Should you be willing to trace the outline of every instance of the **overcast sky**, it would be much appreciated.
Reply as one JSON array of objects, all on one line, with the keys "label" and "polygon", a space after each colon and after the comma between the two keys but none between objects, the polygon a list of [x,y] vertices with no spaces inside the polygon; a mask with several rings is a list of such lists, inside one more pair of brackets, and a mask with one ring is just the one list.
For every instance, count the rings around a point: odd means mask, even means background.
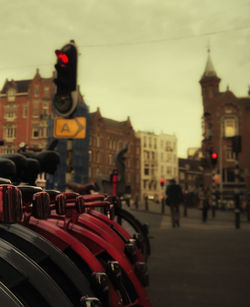
[{"label": "overcast sky", "polygon": [[126,120],[129,115],[134,129],[159,133],[175,134],[178,139],[178,155],[185,158],[187,147],[200,147],[201,135],[202,102],[199,81],[204,70],[207,58],[207,46],[210,45],[212,62],[218,75],[222,80],[220,88],[223,92],[228,85],[237,96],[247,96],[250,80],[250,0],[184,0],[180,1],[160,0],[41,0],[0,0],[0,35],[1,39],[0,58],[0,85],[1,89],[6,78],[17,80],[33,78],[37,67],[43,77],[51,77],[56,59],[54,50],[59,49],[71,39],[75,40],[79,50],[78,83],[92,113],[99,106],[103,116],[118,120]]}]

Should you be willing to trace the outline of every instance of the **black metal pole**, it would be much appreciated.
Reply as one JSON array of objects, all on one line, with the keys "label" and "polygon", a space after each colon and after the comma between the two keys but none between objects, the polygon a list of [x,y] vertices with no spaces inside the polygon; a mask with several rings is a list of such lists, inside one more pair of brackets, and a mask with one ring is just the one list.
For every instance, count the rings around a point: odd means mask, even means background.
[{"label": "black metal pole", "polygon": [[145,196],[145,210],[148,211],[148,198],[149,197]]},{"label": "black metal pole", "polygon": [[235,211],[234,209],[235,215],[235,225],[236,229],[239,229],[240,227],[240,197],[239,193],[236,193],[235,198]]},{"label": "black metal pole", "polygon": [[164,214],[165,212],[165,205],[164,198],[162,195],[161,200],[161,214]]}]

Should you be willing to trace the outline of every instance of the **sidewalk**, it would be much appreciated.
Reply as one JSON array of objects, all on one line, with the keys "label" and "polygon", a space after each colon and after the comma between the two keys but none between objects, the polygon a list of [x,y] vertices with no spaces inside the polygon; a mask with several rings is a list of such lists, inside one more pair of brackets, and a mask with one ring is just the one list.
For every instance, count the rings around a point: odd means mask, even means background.
[{"label": "sidewalk", "polygon": [[[231,228],[232,225],[235,229],[235,215],[234,210],[222,210],[218,209],[215,213],[215,217],[212,217],[212,213],[211,208],[208,212],[208,217],[206,223],[202,224],[217,226],[222,227],[222,226]],[[167,216],[170,218],[170,208],[165,205],[164,208],[164,214],[162,214],[162,205],[156,203],[152,201],[149,201],[148,206],[148,210],[146,210],[144,203],[137,208],[132,204],[129,210],[136,214],[136,212],[140,213],[154,214],[163,216]],[[181,224],[190,225],[198,223],[199,225],[202,221],[202,210],[197,208],[187,208],[187,216],[184,217],[184,210],[183,206],[180,207],[181,215]],[[240,227],[249,228],[250,230],[250,222],[247,221],[247,217],[246,213],[240,213]],[[167,224],[168,220],[164,220]],[[170,226],[170,219],[169,220],[169,224]],[[219,222],[219,226],[218,225]]]},{"label": "sidewalk", "polygon": [[216,217],[212,218],[211,210],[208,215],[208,221],[204,224],[201,219],[201,209],[188,209],[188,217],[181,217],[181,228],[172,228],[169,211],[161,215],[157,204],[150,204],[149,213],[142,210],[129,209],[140,221],[150,225],[150,238],[152,253],[148,261],[150,284],[148,291],[153,307],[250,307],[250,225],[247,221],[246,216],[241,216],[240,230],[235,228],[233,211],[216,211]]}]

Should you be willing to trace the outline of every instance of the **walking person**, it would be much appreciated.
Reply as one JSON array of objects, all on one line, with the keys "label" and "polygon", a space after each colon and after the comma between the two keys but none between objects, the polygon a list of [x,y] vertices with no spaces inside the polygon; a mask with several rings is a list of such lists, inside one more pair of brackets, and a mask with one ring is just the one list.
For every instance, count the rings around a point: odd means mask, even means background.
[{"label": "walking person", "polygon": [[209,189],[207,187],[201,186],[200,194],[199,196],[201,204],[202,214],[202,221],[205,222],[207,221],[207,216],[210,205],[209,202],[209,194],[210,196]]},{"label": "walking person", "polygon": [[170,207],[171,214],[172,224],[173,227],[177,226],[178,228],[180,225],[180,205],[183,201],[184,200],[182,190],[179,184],[176,183],[175,179],[171,179],[168,186],[167,185],[166,192],[167,199],[166,201],[167,203]]}]

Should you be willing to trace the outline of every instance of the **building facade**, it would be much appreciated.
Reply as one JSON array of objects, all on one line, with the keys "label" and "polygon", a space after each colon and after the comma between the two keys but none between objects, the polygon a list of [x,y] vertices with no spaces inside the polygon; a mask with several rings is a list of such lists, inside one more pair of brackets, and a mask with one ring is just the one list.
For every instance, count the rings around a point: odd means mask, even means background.
[{"label": "building facade", "polygon": [[[203,108],[203,113],[202,122],[203,130],[202,151],[205,159],[204,182],[205,186],[211,186],[214,176],[218,173],[220,178],[217,182],[216,190],[221,194],[221,200],[226,199],[233,199],[236,189],[242,193],[250,190],[250,144],[249,140],[250,130],[250,97],[236,97],[234,93],[228,88],[224,91],[220,91],[219,86],[221,79],[218,77],[213,65],[209,51],[205,70],[200,80]],[[238,137],[241,141],[241,148],[239,154],[236,154],[233,146],[232,137]],[[218,157],[215,167],[212,167],[210,161],[212,152],[216,153]]]},{"label": "building facade", "polygon": [[200,159],[196,159],[191,157],[186,159],[182,158],[179,158],[179,183],[184,193],[185,199],[187,203],[188,206],[197,206],[198,204],[198,197],[201,185],[203,184],[203,166],[202,168]]},{"label": "building facade", "polygon": [[[143,132],[139,131],[137,134],[141,141],[140,155],[141,171],[141,201],[146,197],[159,201],[161,197],[165,192],[165,188],[168,180],[174,178],[178,180],[178,170],[177,147],[177,139],[175,135],[161,134],[157,135],[153,133],[147,132]],[[160,180],[164,178],[164,183],[161,187]]]},{"label": "building facade", "polygon": [[[175,179],[177,183],[178,181],[178,167],[177,146],[177,137],[174,135],[164,134],[162,133],[158,135],[158,172],[159,178],[163,178],[164,180],[164,184],[163,189],[165,193],[165,188],[169,182],[170,179]],[[162,191],[162,188],[159,190]]]},{"label": "building facade", "polygon": [[128,150],[125,154],[125,177],[126,185],[130,188],[132,197],[134,199],[139,196],[140,192],[140,139],[136,137],[135,133],[129,118],[125,121],[118,121],[103,117],[101,114],[99,107],[96,112],[90,113],[90,135],[89,158],[90,163],[89,166],[89,178],[90,182],[95,182],[98,175],[105,175],[109,176],[116,167],[115,162],[115,155],[128,143]]},{"label": "building facade", "polygon": [[11,81],[6,80],[0,94],[0,138],[4,141],[4,145],[0,147],[0,151],[3,153],[11,153],[16,152],[21,143],[25,143],[35,150],[40,150],[45,148],[47,144],[47,124],[48,118],[51,113],[51,107],[54,87],[53,82],[53,78],[42,78],[40,74],[38,69],[33,79],[29,80]]}]

